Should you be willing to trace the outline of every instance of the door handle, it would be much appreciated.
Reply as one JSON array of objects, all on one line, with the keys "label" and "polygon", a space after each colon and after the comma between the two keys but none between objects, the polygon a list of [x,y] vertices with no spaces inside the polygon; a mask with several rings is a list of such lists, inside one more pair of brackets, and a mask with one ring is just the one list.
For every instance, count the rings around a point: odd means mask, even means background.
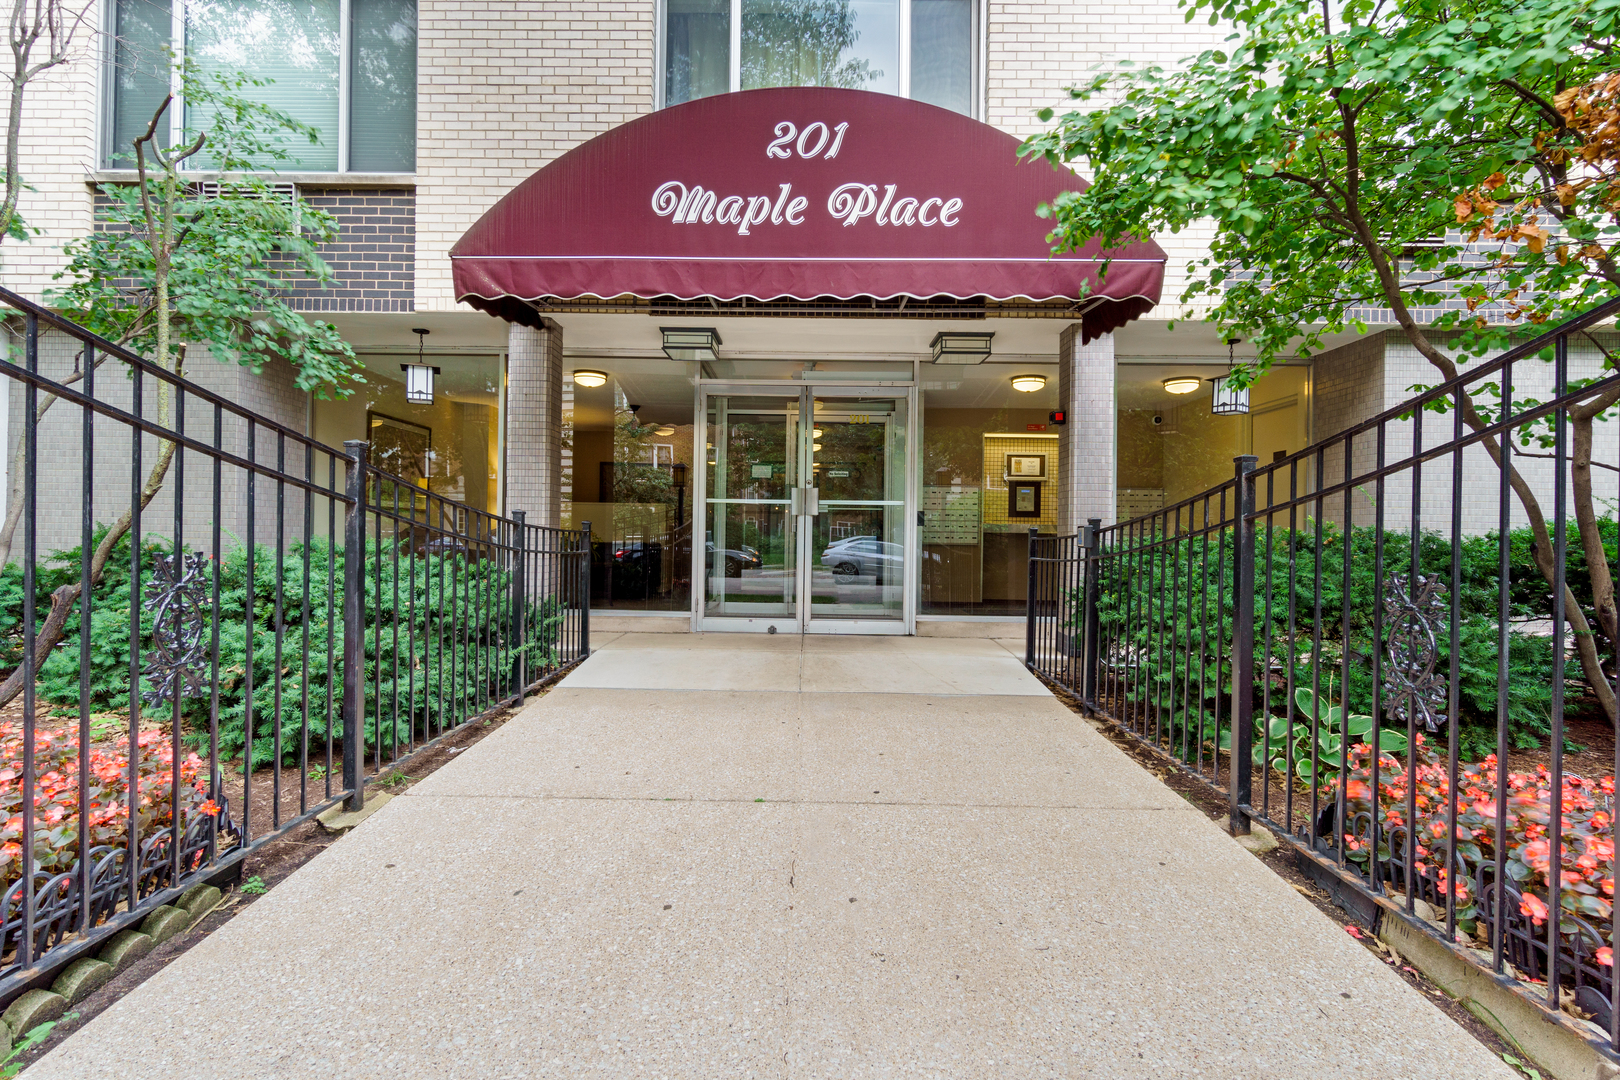
[{"label": "door handle", "polygon": [[806,506],[804,512],[807,516],[817,516],[819,513],[819,487],[808,487],[804,489],[806,498],[805,499]]},{"label": "door handle", "polygon": [[794,516],[799,516],[803,514],[804,497],[805,489],[798,487],[794,487],[790,489],[790,514]]}]

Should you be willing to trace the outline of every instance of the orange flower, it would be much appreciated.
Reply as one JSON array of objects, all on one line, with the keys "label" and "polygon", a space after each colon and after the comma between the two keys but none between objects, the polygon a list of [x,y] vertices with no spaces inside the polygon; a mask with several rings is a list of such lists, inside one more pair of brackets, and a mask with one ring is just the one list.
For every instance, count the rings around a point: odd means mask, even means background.
[{"label": "orange flower", "polygon": [[1548,917],[1549,909],[1545,902],[1533,894],[1526,893],[1522,898],[1520,908],[1521,913],[1531,918],[1536,925],[1544,923]]}]

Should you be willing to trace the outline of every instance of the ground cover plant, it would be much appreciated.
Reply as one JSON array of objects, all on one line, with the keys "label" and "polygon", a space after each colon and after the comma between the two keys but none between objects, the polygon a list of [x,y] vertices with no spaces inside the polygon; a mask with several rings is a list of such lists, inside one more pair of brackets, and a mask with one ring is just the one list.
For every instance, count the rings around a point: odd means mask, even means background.
[{"label": "ground cover plant", "polygon": [[[1481,872],[1492,873],[1499,850],[1503,855],[1507,881],[1522,894],[1514,914],[1523,916],[1543,935],[1551,913],[1551,868],[1556,857],[1560,881],[1559,934],[1571,945],[1584,938],[1583,955],[1602,968],[1613,969],[1612,929],[1615,875],[1614,814],[1614,776],[1588,778],[1565,774],[1559,787],[1560,835],[1556,853],[1552,846],[1553,785],[1550,771],[1543,765],[1530,772],[1502,772],[1494,755],[1460,768],[1455,786],[1456,865],[1446,866],[1447,837],[1451,830],[1453,788],[1444,758],[1420,735],[1414,745],[1411,790],[1403,755],[1380,754],[1376,798],[1372,787],[1372,749],[1363,742],[1351,747],[1351,770],[1344,782],[1348,828],[1342,830],[1347,857],[1370,875],[1375,854],[1379,864],[1404,863],[1407,826],[1412,830],[1414,877],[1426,880],[1442,904],[1454,898],[1458,927],[1465,934],[1475,934],[1484,915],[1476,892]],[[1506,829],[1497,833],[1498,783],[1502,785]]]},{"label": "ground cover plant", "polygon": [[[178,811],[182,833],[191,829],[199,817],[215,817],[221,807],[208,797],[206,763],[194,752],[176,752],[167,731],[143,730],[137,737],[133,756],[136,775],[133,799],[130,794],[131,749],[128,734],[91,746],[82,757],[74,734],[38,731],[34,745],[33,836],[25,836],[23,776],[24,766],[24,735],[18,724],[0,724],[0,896],[5,896],[11,913],[19,910],[24,846],[31,845],[36,871],[48,877],[74,870],[80,859],[80,815],[85,816],[90,850],[127,848],[132,806],[140,836],[147,839],[171,829]],[[80,772],[84,772],[89,800],[80,805]]]}]

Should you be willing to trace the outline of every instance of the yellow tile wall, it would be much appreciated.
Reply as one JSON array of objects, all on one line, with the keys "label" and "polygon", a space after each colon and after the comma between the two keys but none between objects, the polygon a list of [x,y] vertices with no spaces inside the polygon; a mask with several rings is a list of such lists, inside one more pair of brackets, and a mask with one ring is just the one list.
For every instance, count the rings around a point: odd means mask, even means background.
[{"label": "yellow tile wall", "polygon": [[[1044,533],[1055,533],[1057,521],[1058,442],[1056,437],[1048,436],[1008,434],[986,434],[984,438],[983,476],[984,488],[982,516],[986,532],[1022,531],[1034,525]],[[1008,492],[1005,477],[1005,457],[1007,453],[1022,454],[1040,454],[1046,457],[1046,476],[1042,479],[1041,502],[1041,515],[1038,519],[1025,517],[1013,518],[1008,515]]]}]

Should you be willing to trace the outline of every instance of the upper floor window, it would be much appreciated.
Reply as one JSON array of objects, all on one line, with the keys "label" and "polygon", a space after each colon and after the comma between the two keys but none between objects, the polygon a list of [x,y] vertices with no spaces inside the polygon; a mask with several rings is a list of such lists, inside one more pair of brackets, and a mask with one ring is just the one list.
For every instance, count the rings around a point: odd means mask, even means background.
[{"label": "upper floor window", "polygon": [[[171,87],[172,55],[193,61],[203,75],[244,73],[269,84],[242,91],[320,130],[319,144],[288,143],[289,159],[275,164],[284,171],[407,173],[415,168],[416,86],[416,0],[111,0],[112,31],[104,161],[111,168],[133,167],[132,140],[146,129],[158,105]],[[208,126],[195,107],[170,112],[171,136],[177,136],[182,125],[195,130]]]},{"label": "upper floor window", "polygon": [[722,92],[780,86],[823,86],[870,90],[910,97],[970,115],[975,111],[975,0],[666,0],[663,48],[664,104],[671,105]]}]

